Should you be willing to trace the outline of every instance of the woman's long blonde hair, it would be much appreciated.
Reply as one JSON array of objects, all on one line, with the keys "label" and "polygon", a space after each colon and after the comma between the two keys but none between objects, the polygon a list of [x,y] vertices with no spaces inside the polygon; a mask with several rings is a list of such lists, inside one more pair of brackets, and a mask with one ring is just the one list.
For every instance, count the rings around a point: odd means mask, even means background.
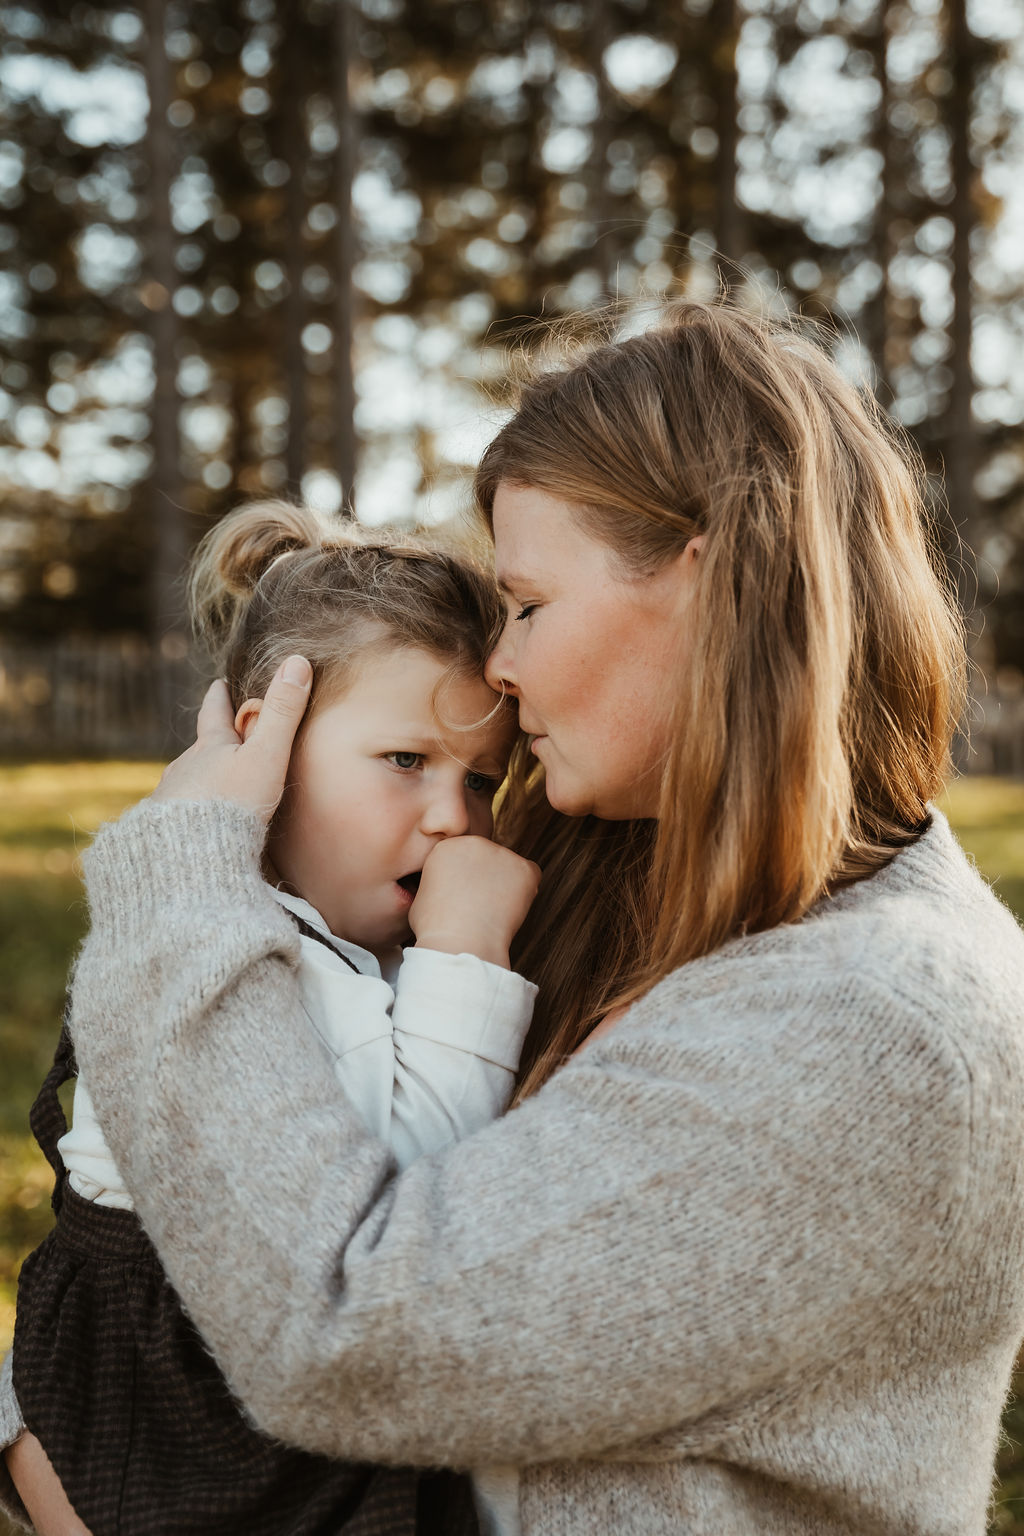
[{"label": "woman's long blonde hair", "polygon": [[722,305],[684,304],[643,335],[597,347],[568,366],[540,372],[523,388],[515,415],[487,448],[476,478],[477,503],[489,518],[500,482],[538,488],[571,503],[583,528],[615,550],[626,572],[641,576],[667,564],[696,535],[705,534],[685,664],[679,666],[673,740],[657,823],[603,824],[591,817],[575,822],[544,807],[542,772],[520,752],[503,812],[502,836],[546,867],[540,897],[520,937],[518,963],[542,984],[537,1020],[527,1048],[521,1093],[538,1086],[613,1004],[637,997],[678,966],[711,952],[731,937],[799,920],[822,895],[874,872],[921,832],[929,801],[943,785],[965,690],[964,634],[947,582],[935,569],[925,515],[920,467],[908,445],[871,399],[857,393],[822,350],[795,332]]}]

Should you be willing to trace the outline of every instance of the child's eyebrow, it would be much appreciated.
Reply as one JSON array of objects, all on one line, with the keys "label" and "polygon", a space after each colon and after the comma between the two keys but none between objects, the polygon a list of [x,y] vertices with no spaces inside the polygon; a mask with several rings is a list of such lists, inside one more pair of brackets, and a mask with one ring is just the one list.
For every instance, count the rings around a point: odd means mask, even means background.
[{"label": "child's eyebrow", "polygon": [[436,735],[424,730],[422,724],[406,726],[399,723],[381,729],[377,734],[380,741],[390,743],[389,750],[404,750],[426,752],[432,750],[438,744]]}]

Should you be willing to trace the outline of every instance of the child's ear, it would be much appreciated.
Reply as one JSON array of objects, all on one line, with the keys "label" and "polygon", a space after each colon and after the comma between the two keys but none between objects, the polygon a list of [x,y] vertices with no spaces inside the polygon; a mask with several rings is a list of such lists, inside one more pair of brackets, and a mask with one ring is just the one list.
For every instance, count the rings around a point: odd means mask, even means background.
[{"label": "child's ear", "polygon": [[235,731],[244,741],[248,740],[250,734],[255,725],[263,706],[263,699],[247,699],[239,708],[235,717],[234,726]]}]

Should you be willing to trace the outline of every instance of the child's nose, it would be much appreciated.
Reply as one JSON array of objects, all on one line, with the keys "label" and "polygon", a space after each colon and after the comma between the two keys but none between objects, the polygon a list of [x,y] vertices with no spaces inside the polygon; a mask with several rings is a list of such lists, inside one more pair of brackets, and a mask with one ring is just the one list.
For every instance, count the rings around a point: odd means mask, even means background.
[{"label": "child's nose", "polygon": [[447,786],[437,791],[429,800],[421,825],[423,832],[430,835],[447,837],[464,835],[469,831],[470,821],[465,789],[460,779],[458,786]]}]

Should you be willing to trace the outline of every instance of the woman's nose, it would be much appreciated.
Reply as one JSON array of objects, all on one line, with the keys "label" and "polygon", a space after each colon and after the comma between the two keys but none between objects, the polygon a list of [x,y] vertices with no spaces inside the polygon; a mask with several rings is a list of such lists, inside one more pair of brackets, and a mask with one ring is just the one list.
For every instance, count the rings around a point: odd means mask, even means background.
[{"label": "woman's nose", "polygon": [[497,644],[486,660],[484,668],[484,679],[495,692],[517,697],[518,693],[514,675],[512,648],[507,639],[508,630],[506,626]]}]

